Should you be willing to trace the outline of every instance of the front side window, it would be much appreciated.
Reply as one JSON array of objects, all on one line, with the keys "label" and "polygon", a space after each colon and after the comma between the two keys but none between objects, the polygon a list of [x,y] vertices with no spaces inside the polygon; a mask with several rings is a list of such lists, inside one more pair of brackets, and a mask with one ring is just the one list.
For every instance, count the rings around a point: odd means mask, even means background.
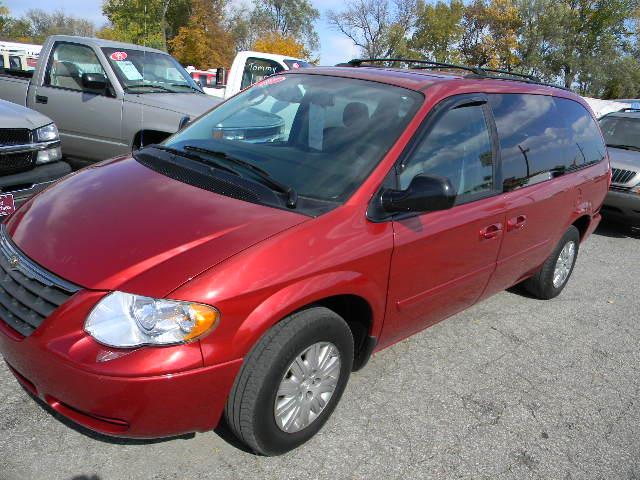
[{"label": "front side window", "polygon": [[609,115],[600,119],[600,124],[607,146],[617,148],[640,151],[640,115],[630,116],[621,116]]},{"label": "front side window", "polygon": [[267,77],[275,74],[284,70],[284,68],[278,63],[274,61],[266,59],[251,57],[247,59],[243,73],[241,85],[241,89],[244,89],[262,80]]},{"label": "front side window", "polygon": [[93,50],[87,46],[68,43],[58,43],[54,48],[48,72],[44,83],[49,86],[58,87],[73,90],[86,91],[89,90],[82,85],[82,75],[86,73],[96,73],[105,75],[104,70]]},{"label": "front side window", "polygon": [[421,174],[435,175],[448,178],[457,192],[456,204],[464,203],[483,196],[493,191],[494,165],[492,147],[483,105],[474,104],[450,109],[440,117],[401,167],[399,178],[401,189],[406,189],[415,176]]},{"label": "front side window", "polygon": [[[394,86],[361,80],[314,75],[292,74],[271,77],[230,99],[166,141],[164,146],[187,151],[193,146],[217,152],[217,161],[226,161],[218,156],[220,152],[239,158],[266,171],[272,178],[295,189],[300,197],[331,204],[331,208],[347,199],[368,175],[391,147],[413,116],[423,100],[422,94]],[[251,177],[251,172],[242,170],[243,175]]]},{"label": "front side window", "polygon": [[170,55],[142,50],[107,48],[101,48],[104,53],[124,90],[130,93],[142,94],[147,93],[180,93],[200,91],[195,82],[182,66]]}]

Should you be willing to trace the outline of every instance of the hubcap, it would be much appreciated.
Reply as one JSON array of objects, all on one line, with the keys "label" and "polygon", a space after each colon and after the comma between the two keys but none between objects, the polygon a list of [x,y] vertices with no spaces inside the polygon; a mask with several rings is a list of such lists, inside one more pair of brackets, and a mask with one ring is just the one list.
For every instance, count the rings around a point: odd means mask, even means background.
[{"label": "hubcap", "polygon": [[319,342],[310,346],[295,358],[288,368],[279,386],[274,405],[274,414],[276,423],[281,430],[288,433],[295,433],[305,428],[317,419],[328,403],[336,389],[340,373],[340,355],[335,345],[329,342]]},{"label": "hubcap", "polygon": [[561,251],[556,262],[553,279],[553,284],[555,288],[561,287],[566,281],[571,271],[575,256],[576,246],[574,241],[567,242]]}]

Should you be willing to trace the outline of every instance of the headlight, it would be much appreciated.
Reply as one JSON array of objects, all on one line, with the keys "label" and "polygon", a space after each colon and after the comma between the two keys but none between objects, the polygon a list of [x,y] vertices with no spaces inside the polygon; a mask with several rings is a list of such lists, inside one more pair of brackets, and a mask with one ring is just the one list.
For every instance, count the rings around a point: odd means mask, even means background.
[{"label": "headlight", "polygon": [[85,323],[85,331],[100,343],[108,346],[122,348],[150,345],[167,345],[185,343],[196,339],[209,332],[217,325],[220,315],[216,309],[207,305],[163,299],[157,299],[120,292],[113,292],[102,299],[92,310]]},{"label": "headlight", "polygon": [[47,125],[36,130],[36,140],[40,142],[52,141],[59,140],[59,135],[58,130],[55,124],[51,123],[52,124]]}]

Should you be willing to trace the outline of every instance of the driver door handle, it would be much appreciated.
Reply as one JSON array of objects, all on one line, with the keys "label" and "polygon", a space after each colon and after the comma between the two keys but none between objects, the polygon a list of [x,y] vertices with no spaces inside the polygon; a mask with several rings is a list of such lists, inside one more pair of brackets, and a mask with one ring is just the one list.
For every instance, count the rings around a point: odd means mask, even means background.
[{"label": "driver door handle", "polygon": [[496,238],[502,233],[503,227],[502,223],[498,223],[487,226],[480,231],[480,240],[487,240]]}]

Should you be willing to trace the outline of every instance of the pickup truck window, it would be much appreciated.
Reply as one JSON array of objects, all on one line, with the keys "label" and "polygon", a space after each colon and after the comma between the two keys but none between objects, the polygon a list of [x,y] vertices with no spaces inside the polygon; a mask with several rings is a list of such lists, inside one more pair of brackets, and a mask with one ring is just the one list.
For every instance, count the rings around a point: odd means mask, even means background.
[{"label": "pickup truck window", "polygon": [[69,43],[57,43],[54,47],[45,78],[45,85],[55,87],[81,91],[93,91],[82,86],[82,75],[86,73],[97,73],[105,75],[104,70],[93,50],[87,46]]},{"label": "pickup truck window", "polygon": [[242,78],[241,89],[245,89],[251,85],[260,81],[269,76],[284,70],[284,68],[278,63],[272,60],[260,58],[249,57],[246,62]]},{"label": "pickup truck window", "polygon": [[128,49],[102,48],[103,52],[114,71],[124,90],[130,93],[142,94],[147,93],[181,93],[197,91],[202,91],[179,63],[170,55],[142,50]]},{"label": "pickup truck window", "polygon": [[[166,141],[165,147],[188,152],[208,150],[218,163],[225,162],[224,155],[238,158],[266,172],[274,179],[293,188],[299,196],[310,201],[330,203],[333,208],[348,198],[369,174],[391,147],[413,116],[424,98],[421,93],[386,84],[338,77],[285,73],[265,80],[230,99]],[[252,178],[251,168],[243,169],[234,166],[246,177]]]}]

